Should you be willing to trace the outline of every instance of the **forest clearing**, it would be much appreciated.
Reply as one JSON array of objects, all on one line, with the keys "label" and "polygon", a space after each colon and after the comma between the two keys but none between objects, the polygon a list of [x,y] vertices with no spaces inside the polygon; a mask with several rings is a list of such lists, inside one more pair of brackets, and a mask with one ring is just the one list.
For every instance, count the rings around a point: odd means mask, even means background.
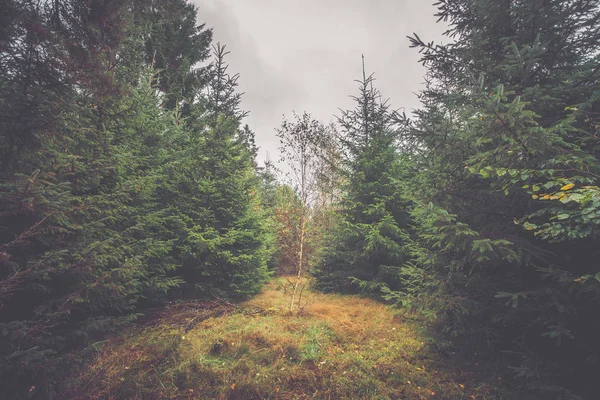
[{"label": "forest clearing", "polygon": [[414,321],[376,301],[356,296],[307,292],[305,306],[297,315],[289,315],[290,295],[283,290],[288,283],[285,278],[275,278],[252,300],[236,305],[221,302],[205,311],[200,303],[182,303],[162,310],[139,325],[98,345],[89,363],[85,364],[61,399],[357,399],[476,399],[480,400],[505,399],[532,399],[507,390],[500,376],[487,376],[473,363],[467,363],[450,350],[440,351],[418,328]]}]

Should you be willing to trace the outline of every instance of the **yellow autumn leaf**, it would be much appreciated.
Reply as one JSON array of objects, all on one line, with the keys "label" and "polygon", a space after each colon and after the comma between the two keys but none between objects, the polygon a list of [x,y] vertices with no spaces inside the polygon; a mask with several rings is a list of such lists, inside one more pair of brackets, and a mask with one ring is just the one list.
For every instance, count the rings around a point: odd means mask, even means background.
[{"label": "yellow autumn leaf", "polygon": [[535,200],[536,200],[540,197],[539,196],[534,194],[533,196],[532,194],[532,198]]},{"label": "yellow autumn leaf", "polygon": [[564,191],[572,189],[575,185],[576,184],[571,183],[570,184],[564,185],[560,190]]},{"label": "yellow autumn leaf", "polygon": [[543,196],[542,199],[542,200],[546,200],[550,199],[551,195],[549,194],[547,194]]}]

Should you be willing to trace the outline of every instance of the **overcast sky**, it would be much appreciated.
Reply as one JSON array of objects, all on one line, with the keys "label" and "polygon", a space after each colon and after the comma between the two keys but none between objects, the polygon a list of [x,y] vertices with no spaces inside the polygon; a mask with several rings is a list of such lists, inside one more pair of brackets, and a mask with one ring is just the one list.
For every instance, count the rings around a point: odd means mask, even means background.
[{"label": "overcast sky", "polygon": [[306,111],[324,122],[332,121],[340,108],[345,109],[354,106],[348,96],[357,92],[355,80],[361,76],[361,54],[365,54],[367,73],[375,72],[377,87],[395,108],[405,108],[407,112],[419,105],[415,95],[423,81],[424,69],[418,62],[418,51],[409,48],[407,36],[416,31],[423,40],[439,40],[445,27],[435,22],[433,0],[193,0],[199,7],[198,19],[214,29],[214,41],[223,43],[231,53],[228,59],[231,73],[240,73],[240,88],[244,93],[242,106],[251,112],[246,121],[256,133],[257,144],[261,147],[260,156],[262,161],[267,153],[276,160],[278,143],[275,132],[285,114],[289,119],[293,110],[299,113]]}]

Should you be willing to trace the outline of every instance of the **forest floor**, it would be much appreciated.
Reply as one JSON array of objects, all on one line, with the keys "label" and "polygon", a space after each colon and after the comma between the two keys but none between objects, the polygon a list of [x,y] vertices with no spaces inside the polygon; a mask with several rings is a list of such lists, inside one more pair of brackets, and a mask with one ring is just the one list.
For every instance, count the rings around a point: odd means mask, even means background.
[{"label": "forest floor", "polygon": [[289,295],[285,291],[285,278],[277,278],[267,285],[260,294],[251,300],[240,304],[221,302],[181,302],[147,316],[144,321],[97,345],[91,361],[72,380],[61,398],[70,399],[362,399],[496,399],[519,399],[497,375],[484,377],[477,365],[460,361],[450,350],[442,351],[411,319],[381,303],[360,297],[305,292],[306,305],[298,315],[289,315]]}]

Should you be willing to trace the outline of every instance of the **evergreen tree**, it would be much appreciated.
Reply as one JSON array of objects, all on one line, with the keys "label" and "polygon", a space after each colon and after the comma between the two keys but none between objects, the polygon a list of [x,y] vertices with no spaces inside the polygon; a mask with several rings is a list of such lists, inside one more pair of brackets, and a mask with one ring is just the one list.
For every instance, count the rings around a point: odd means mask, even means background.
[{"label": "evergreen tree", "polygon": [[[40,379],[52,373],[57,364],[52,362],[53,355],[80,343],[85,336],[106,326],[106,314],[121,314],[131,311],[144,271],[136,259],[126,259],[132,252],[116,229],[130,226],[118,226],[126,217],[115,210],[127,201],[128,192],[113,192],[111,185],[115,156],[110,139],[114,133],[109,125],[115,121],[111,115],[119,106],[106,99],[120,89],[110,72],[128,22],[119,16],[122,3],[100,9],[83,7],[76,1],[55,3],[60,9],[50,7],[49,2],[12,1],[7,3],[12,19],[3,31],[3,44],[0,65],[3,75],[0,94],[4,114],[1,119],[0,147],[2,154],[0,201],[0,326],[1,356],[2,396],[9,398],[32,386],[40,386],[30,397],[52,398],[51,379]],[[78,43],[67,39],[74,34],[79,37]],[[114,299],[108,300],[106,293],[114,294]],[[107,250],[108,243],[118,250]]]},{"label": "evergreen tree", "polygon": [[[53,398],[55,380],[81,358],[74,353],[92,338],[135,318],[143,307],[166,299],[165,294],[183,283],[183,277],[201,293],[240,297],[256,292],[267,276],[263,214],[256,194],[258,181],[253,166],[254,159],[253,135],[250,129],[240,129],[240,115],[228,115],[225,109],[210,125],[203,97],[203,82],[210,82],[209,74],[178,63],[183,58],[194,64],[208,54],[210,33],[195,26],[195,8],[184,2],[93,1],[73,0],[37,2],[7,1],[8,21],[1,29],[2,41],[0,69],[5,77],[0,84],[2,111],[0,138],[0,309],[0,373],[2,398]],[[156,12],[178,4],[186,16],[183,22],[170,18],[181,14]],[[148,54],[156,52],[163,61],[142,57],[152,41]],[[172,73],[164,86],[165,67]],[[164,66],[171,62],[176,64],[175,72]]]},{"label": "evergreen tree", "polygon": [[241,98],[244,94],[237,91],[239,74],[230,75],[228,72],[229,66],[225,60],[229,53],[224,45],[218,43],[212,47],[214,61],[210,69],[210,81],[206,88],[206,106],[209,116],[211,124],[215,124],[218,119],[219,115],[224,114],[234,117],[240,122],[248,113],[240,109]]},{"label": "evergreen tree", "polygon": [[[35,166],[33,173],[4,171],[9,177],[0,191],[2,237],[1,250],[0,295],[3,311],[0,321],[2,350],[0,375],[7,384],[2,387],[2,394],[8,398],[26,391],[34,398],[53,398],[53,377],[70,366],[58,356],[86,343],[87,338],[131,319],[140,301],[146,296],[153,296],[178,284],[178,280],[165,276],[170,266],[151,262],[151,253],[161,258],[162,241],[149,241],[143,231],[145,219],[152,217],[140,203],[148,194],[147,187],[154,177],[148,173],[149,153],[158,152],[157,142],[148,141],[146,147],[141,146],[141,137],[159,137],[169,118],[158,113],[158,106],[146,83],[116,98],[108,95],[105,87],[90,86],[85,92],[66,86],[72,103],[64,105],[60,119],[49,125],[31,127],[38,144],[20,149],[27,163],[17,167],[22,171]],[[123,88],[115,78],[114,86]]]},{"label": "evergreen tree", "polygon": [[197,24],[197,18],[198,8],[185,0],[154,0],[149,2],[142,2],[137,6],[140,16],[137,22],[148,26],[148,33],[144,35],[145,43],[144,55],[146,63],[153,66],[159,73],[157,77],[158,87],[165,95],[163,106],[173,110],[178,108],[184,116],[189,115],[193,103],[198,100],[197,96],[200,90],[205,87],[210,75],[207,66],[198,67],[197,64],[207,61],[210,56],[210,44],[212,40],[212,29],[205,29],[205,24]]},{"label": "evergreen tree", "polygon": [[412,45],[419,48],[428,71],[427,89],[421,93],[423,108],[417,112],[410,138],[420,173],[411,189],[423,204],[415,210],[419,239],[414,248],[419,267],[405,270],[406,276],[423,276],[423,283],[412,278],[414,293],[427,290],[440,296],[439,315],[452,333],[479,337],[498,347],[521,355],[516,371],[532,386],[556,398],[586,397],[597,391],[588,372],[598,368],[598,347],[592,337],[598,336],[600,325],[589,319],[600,308],[600,294],[597,245],[599,199],[598,184],[599,169],[597,140],[598,79],[600,10],[596,1],[507,1],[468,0],[438,2],[439,18],[451,24],[447,34],[455,40],[445,46],[423,42],[417,35],[411,38]]},{"label": "evergreen tree", "polygon": [[331,248],[327,249],[323,260],[314,273],[318,281],[317,286],[325,290],[355,291],[359,288],[373,290],[385,286],[398,287],[397,271],[407,258],[405,243],[407,239],[408,211],[398,180],[402,167],[397,149],[397,141],[399,133],[399,115],[390,109],[373,85],[374,77],[365,75],[363,67],[363,79],[359,82],[359,96],[353,97],[356,102],[356,109],[343,112],[337,123],[341,126],[344,182],[338,223],[334,231]]},{"label": "evergreen tree", "polygon": [[[211,79],[206,93],[227,93],[218,101],[231,106],[221,109],[209,98],[195,105],[187,125],[187,132],[178,145],[181,154],[168,164],[166,178],[158,192],[162,202],[170,208],[172,232],[175,237],[174,257],[181,261],[181,274],[185,281],[201,295],[215,295],[219,297],[244,297],[257,292],[267,278],[267,257],[265,224],[258,194],[258,181],[254,167],[254,161],[247,141],[242,139],[240,132],[249,134],[249,130],[240,130],[240,120],[244,113],[238,112],[240,97],[235,91],[235,84],[226,73]],[[226,70],[223,58],[218,62]]]},{"label": "evergreen tree", "polygon": [[278,270],[280,249],[277,243],[277,230],[278,224],[276,215],[280,197],[278,195],[279,188],[280,186],[277,181],[277,177],[278,171],[271,161],[267,152],[267,158],[265,159],[263,167],[256,167],[258,180],[258,187],[257,191],[260,201],[261,208],[263,211],[263,218],[267,233],[265,239],[268,269],[271,273]]}]

